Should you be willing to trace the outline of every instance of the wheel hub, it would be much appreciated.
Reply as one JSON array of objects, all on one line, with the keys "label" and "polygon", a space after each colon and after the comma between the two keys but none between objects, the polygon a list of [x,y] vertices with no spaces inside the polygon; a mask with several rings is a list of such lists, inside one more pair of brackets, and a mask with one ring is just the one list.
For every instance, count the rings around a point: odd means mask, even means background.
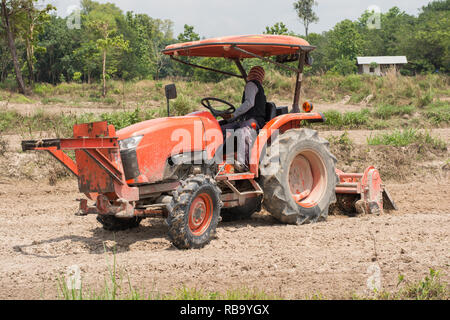
[{"label": "wheel hub", "polygon": [[312,207],[316,205],[324,193],[326,186],[325,167],[322,159],[314,151],[305,150],[297,155],[292,161],[289,170],[288,178],[291,194],[295,202],[299,205],[305,207]]},{"label": "wheel hub", "polygon": [[211,221],[212,215],[212,199],[208,194],[204,193],[197,196],[193,201],[190,207],[189,214],[189,228],[191,232],[195,235],[201,235],[208,227]]}]

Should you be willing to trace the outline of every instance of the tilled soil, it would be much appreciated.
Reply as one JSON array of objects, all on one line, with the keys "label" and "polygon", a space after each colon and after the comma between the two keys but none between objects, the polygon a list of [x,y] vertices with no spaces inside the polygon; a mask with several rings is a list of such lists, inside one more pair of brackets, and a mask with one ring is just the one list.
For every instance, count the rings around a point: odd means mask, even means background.
[{"label": "tilled soil", "polygon": [[52,187],[43,182],[3,182],[0,186],[0,299],[52,299],[57,297],[57,277],[65,274],[70,266],[80,266],[84,286],[95,288],[101,287],[113,260],[111,250],[116,247],[117,264],[137,289],[167,293],[183,286],[222,291],[232,288],[255,288],[287,298],[304,298],[318,292],[328,298],[349,298],[352,293],[363,295],[367,293],[367,281],[373,274],[373,265],[380,267],[383,290],[395,290],[399,274],[404,274],[407,280],[417,280],[425,276],[430,268],[444,271],[444,280],[449,281],[450,252],[449,247],[450,225],[450,178],[424,184],[418,180],[409,184],[393,184],[388,187],[401,210],[378,216],[364,216],[354,217],[330,216],[327,222],[301,226],[281,225],[265,212],[254,215],[251,220],[235,223],[220,223],[217,238],[201,250],[180,251],[174,248],[166,237],[167,228],[161,219],[144,220],[141,226],[135,230],[113,233],[102,230],[94,216],[76,217],[77,204],[74,200],[79,197],[76,181],[66,181]]},{"label": "tilled soil", "polygon": [[[111,250],[116,249],[117,264],[134,287],[149,292],[172,293],[174,288],[186,287],[225,292],[229,289],[246,287],[264,290],[268,293],[292,299],[304,298],[319,293],[328,298],[350,298],[352,294],[368,295],[367,283],[378,267],[381,271],[381,285],[384,290],[395,290],[400,273],[409,281],[422,279],[430,268],[443,271],[443,281],[450,281],[450,177],[448,168],[442,168],[439,175],[415,178],[404,184],[390,182],[386,185],[400,210],[379,216],[366,215],[354,217],[330,216],[327,222],[298,226],[280,224],[264,211],[243,222],[219,224],[217,236],[207,247],[199,250],[181,251],[174,248],[166,237],[167,227],[161,219],[144,220],[140,227],[133,230],[113,233],[103,230],[94,216],[78,217],[73,214],[79,209],[75,199],[81,198],[75,180],[66,179],[51,187],[45,177],[53,167],[46,168],[40,177],[24,164],[35,161],[35,155],[19,153],[21,136],[17,135],[3,136],[9,143],[10,152],[0,160],[0,239],[0,299],[52,299],[57,297],[57,277],[65,275],[69,267],[76,265],[80,267],[84,287],[99,289],[103,284],[113,260]],[[365,144],[368,136],[375,131],[349,131],[350,138],[358,144]],[[449,144],[450,128],[432,130]],[[341,131],[320,132],[325,138],[331,135],[340,136]],[[18,167],[27,169],[30,179],[16,172]],[[436,164],[440,169],[446,158]]]}]

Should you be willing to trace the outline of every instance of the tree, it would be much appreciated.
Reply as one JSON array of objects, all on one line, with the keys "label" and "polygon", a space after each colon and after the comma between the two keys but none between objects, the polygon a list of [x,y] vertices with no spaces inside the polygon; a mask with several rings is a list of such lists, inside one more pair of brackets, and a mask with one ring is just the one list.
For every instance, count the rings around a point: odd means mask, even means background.
[{"label": "tree", "polygon": [[95,42],[91,40],[92,41],[82,43],[78,48],[74,50],[72,55],[74,59],[77,63],[77,70],[81,70],[85,76],[85,80],[87,80],[87,83],[90,84],[92,79],[92,72],[98,68],[99,55],[98,48]]},{"label": "tree", "polygon": [[[178,42],[182,43],[185,42],[189,42],[196,41],[200,40],[200,36],[194,31],[194,27],[186,24],[184,26],[184,32],[179,34],[177,38]],[[175,68],[179,76],[188,77],[192,77],[195,71],[193,67],[187,65],[181,64],[177,64]],[[204,63],[207,59],[203,59],[192,57],[188,59],[187,57],[179,57],[184,61],[188,61],[195,64],[201,61]],[[205,73],[203,72],[199,73],[200,69],[197,73],[201,79]]]},{"label": "tree", "polygon": [[17,0],[1,0],[1,9],[2,27],[5,31],[8,42],[8,45],[13,62],[19,92],[23,94],[27,92],[23,79],[16,47],[15,41],[14,28],[13,30],[12,20],[16,14],[20,12],[21,8],[22,2]]},{"label": "tree", "polygon": [[295,2],[294,3],[294,8],[296,11],[299,18],[302,22],[305,28],[305,34],[307,38],[308,34],[310,24],[320,21],[318,17],[313,10],[313,6],[317,5],[317,2],[314,0],[299,0]]},{"label": "tree", "polygon": [[82,40],[85,41],[86,34],[84,29],[69,29],[67,25],[67,19],[62,18],[51,14],[49,23],[44,26],[43,31],[37,37],[38,46],[46,49],[36,51],[35,76],[37,82],[47,82],[55,84],[59,82],[62,73],[68,81],[75,71],[84,71],[85,64],[92,64],[95,59],[93,53],[86,55],[86,59],[82,60],[73,52],[82,46]]},{"label": "tree", "polygon": [[330,54],[329,58],[333,59],[339,59],[343,57],[354,60],[356,64],[356,58],[361,52],[363,44],[363,39],[360,33],[358,32],[356,24],[350,20],[346,19],[335,26],[327,35],[329,40],[330,46]]},{"label": "tree", "polygon": [[25,42],[26,48],[26,55],[29,83],[31,84],[34,80],[35,51],[38,50],[46,50],[46,47],[37,46],[37,36],[43,32],[44,27],[50,20],[49,12],[57,9],[50,4],[40,11],[34,4],[38,0],[24,0],[22,3],[22,7],[21,14],[18,14],[16,18],[16,26],[20,35],[21,35]]},{"label": "tree", "polygon": [[194,26],[192,26],[185,24],[184,27],[184,32],[178,35],[178,41],[181,42],[187,42],[196,41],[200,40],[200,36],[196,33],[194,31]]},{"label": "tree", "polygon": [[282,22],[278,22],[271,26],[266,26],[266,31],[263,33],[265,34],[278,35],[292,35],[293,33],[289,31],[286,25]]},{"label": "tree", "polygon": [[103,87],[102,94],[105,98],[107,91],[106,87],[107,65],[107,55],[110,50],[117,49],[126,51],[129,47],[129,42],[123,39],[123,34],[115,35],[117,31],[117,24],[114,15],[109,14],[104,10],[99,9],[99,10],[90,11],[87,17],[87,26],[97,37],[96,44],[102,55],[102,75]]}]

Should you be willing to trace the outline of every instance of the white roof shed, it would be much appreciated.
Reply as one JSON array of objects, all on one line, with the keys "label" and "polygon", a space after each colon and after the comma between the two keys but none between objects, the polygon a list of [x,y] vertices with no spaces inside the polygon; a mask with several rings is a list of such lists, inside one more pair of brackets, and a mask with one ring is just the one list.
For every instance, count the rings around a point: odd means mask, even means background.
[{"label": "white roof shed", "polygon": [[357,61],[358,65],[369,65],[373,63],[375,63],[379,65],[387,65],[408,64],[406,56],[375,56],[373,57],[357,57]]}]

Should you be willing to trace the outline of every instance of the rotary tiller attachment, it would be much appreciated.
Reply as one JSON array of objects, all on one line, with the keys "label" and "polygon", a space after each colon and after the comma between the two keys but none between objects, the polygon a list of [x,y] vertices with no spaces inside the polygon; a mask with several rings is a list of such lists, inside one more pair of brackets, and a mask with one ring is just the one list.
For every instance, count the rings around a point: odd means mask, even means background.
[{"label": "rotary tiller attachment", "polygon": [[397,207],[384,185],[378,171],[375,167],[370,166],[362,173],[345,173],[340,170],[336,169],[336,172],[339,178],[339,182],[336,187],[337,202],[336,204],[338,208],[346,213],[373,214],[379,215],[385,210],[397,210]]}]

